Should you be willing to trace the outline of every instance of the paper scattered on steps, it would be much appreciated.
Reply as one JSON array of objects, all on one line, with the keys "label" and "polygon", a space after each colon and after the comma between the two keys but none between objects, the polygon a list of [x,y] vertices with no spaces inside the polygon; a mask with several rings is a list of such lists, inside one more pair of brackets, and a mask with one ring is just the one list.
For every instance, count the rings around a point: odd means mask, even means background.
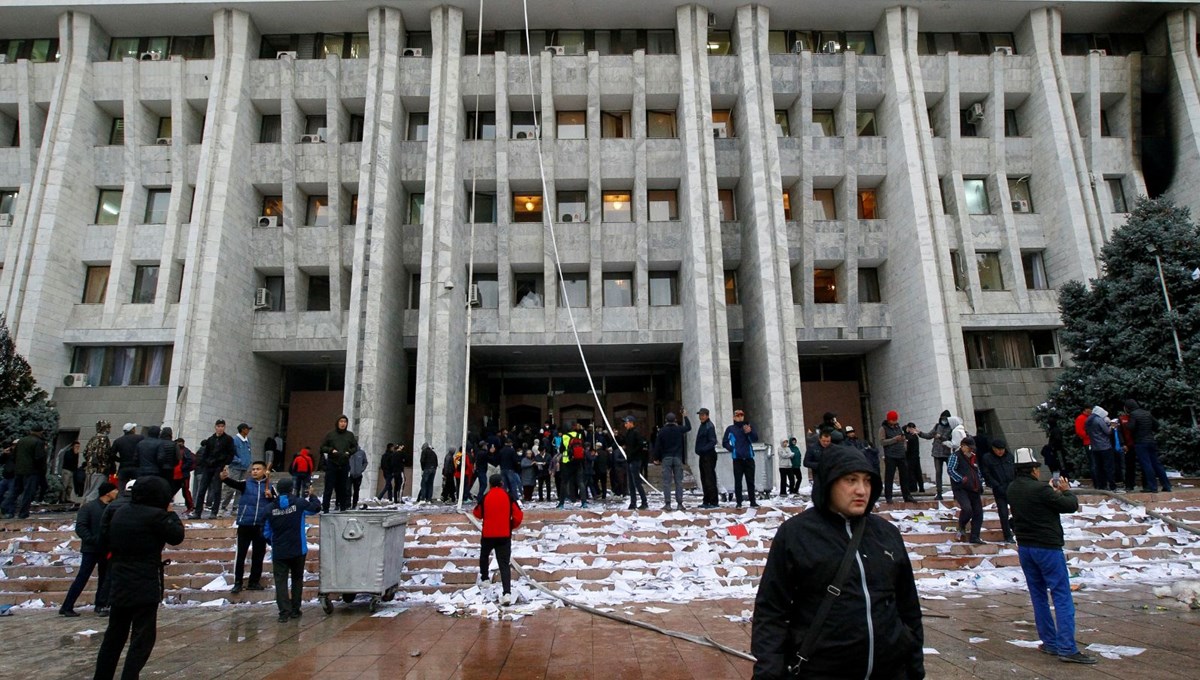
[{"label": "paper scattered on steps", "polygon": [[1088,645],[1086,649],[1097,653],[1107,659],[1116,660],[1126,656],[1136,656],[1144,652],[1144,648],[1125,646],[1106,645],[1094,643]]}]

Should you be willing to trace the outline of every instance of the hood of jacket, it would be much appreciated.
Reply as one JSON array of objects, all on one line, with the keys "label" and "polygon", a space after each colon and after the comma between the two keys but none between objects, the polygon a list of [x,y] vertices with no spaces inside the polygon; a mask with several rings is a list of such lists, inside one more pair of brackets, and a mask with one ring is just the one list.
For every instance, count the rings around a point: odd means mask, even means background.
[{"label": "hood of jacket", "polygon": [[948,423],[948,420],[951,416],[951,412],[948,410],[943,410],[939,417],[939,422],[944,422]]},{"label": "hood of jacket", "polygon": [[1109,414],[1105,409],[1098,405],[1093,407],[1092,414],[1096,415],[1103,419],[1108,419]]},{"label": "hood of jacket", "polygon": [[170,487],[164,478],[156,475],[146,475],[138,478],[130,493],[130,503],[141,505],[147,505],[164,509],[171,499]]},{"label": "hood of jacket", "polygon": [[832,485],[841,477],[854,472],[866,472],[870,474],[871,482],[871,491],[867,506],[868,515],[882,493],[882,479],[877,469],[872,468],[863,453],[854,447],[843,445],[833,445],[823,451],[818,469],[818,475],[822,484],[813,490],[813,502],[815,507],[828,513]]},{"label": "hood of jacket", "polygon": [[953,429],[958,427],[962,425],[962,421],[961,418],[953,416],[948,416],[947,421],[948,425]]}]

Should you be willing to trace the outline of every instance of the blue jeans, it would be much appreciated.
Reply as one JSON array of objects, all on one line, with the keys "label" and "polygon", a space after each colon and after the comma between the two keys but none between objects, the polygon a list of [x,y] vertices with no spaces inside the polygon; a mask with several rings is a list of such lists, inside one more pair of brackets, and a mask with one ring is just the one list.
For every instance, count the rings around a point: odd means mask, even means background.
[{"label": "blue jeans", "polygon": [[519,502],[522,497],[522,485],[519,473],[511,470],[502,471],[503,487],[513,501]]},{"label": "blue jeans", "polygon": [[1154,442],[1135,444],[1135,449],[1138,460],[1142,468],[1147,489],[1153,492],[1157,491],[1160,482],[1163,491],[1171,492],[1171,486],[1164,468],[1159,460],[1157,446]]},{"label": "blue jeans", "polygon": [[61,607],[60,611],[71,611],[95,569],[99,567],[99,579],[94,604],[97,609],[108,607],[107,598],[107,572],[108,562],[106,553],[90,552],[82,552],[81,557],[81,563],[75,578]]},{"label": "blue jeans", "polygon": [[422,470],[421,484],[417,501],[425,501],[432,502],[432,498],[433,484],[436,472],[435,469]]},{"label": "blue jeans", "polygon": [[7,492],[3,498],[3,512],[9,515],[14,515],[23,519],[29,516],[32,502],[39,483],[39,475],[35,473],[26,475],[16,475],[8,485]]},{"label": "blue jeans", "polygon": [[[1075,610],[1070,588],[1069,575],[1064,555],[1061,549],[1054,549],[1020,546],[1018,550],[1020,563],[1026,579],[1034,611],[1036,627],[1040,639],[1047,649],[1052,649],[1062,656],[1069,656],[1078,653],[1075,638]],[[1049,600],[1052,596],[1054,603],[1054,613],[1050,611]]]}]

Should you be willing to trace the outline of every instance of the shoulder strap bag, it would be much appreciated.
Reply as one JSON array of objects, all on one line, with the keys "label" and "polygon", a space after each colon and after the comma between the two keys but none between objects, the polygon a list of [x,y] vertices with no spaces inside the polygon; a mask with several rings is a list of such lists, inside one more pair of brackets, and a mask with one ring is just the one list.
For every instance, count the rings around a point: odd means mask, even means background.
[{"label": "shoulder strap bag", "polygon": [[807,632],[799,650],[796,654],[796,662],[787,668],[790,675],[797,678],[802,677],[802,666],[807,663],[819,637],[823,625],[835,601],[842,593],[840,587],[845,582],[863,536],[868,518],[864,515],[861,522],[853,531],[849,545],[833,581],[826,587],[826,594]]}]

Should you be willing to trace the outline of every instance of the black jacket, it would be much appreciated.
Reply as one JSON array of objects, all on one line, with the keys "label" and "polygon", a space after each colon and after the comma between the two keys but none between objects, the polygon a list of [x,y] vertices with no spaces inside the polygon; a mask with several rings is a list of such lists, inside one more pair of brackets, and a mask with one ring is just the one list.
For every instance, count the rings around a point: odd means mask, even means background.
[{"label": "black jacket", "polygon": [[1015,477],[1014,462],[1014,457],[1012,453],[1006,450],[1003,456],[997,456],[990,450],[977,455],[977,462],[984,480],[995,494],[1005,495],[1008,487]]},{"label": "black jacket", "polygon": [[390,450],[383,453],[380,462],[380,472],[385,475],[390,475],[394,473],[397,466],[398,453],[394,450]]},{"label": "black jacket", "polygon": [[502,471],[508,472],[508,471],[520,473],[520,457],[512,445],[506,444],[499,450],[498,459],[499,457],[499,466]]},{"label": "black jacket", "polygon": [[137,444],[143,439],[142,435],[129,433],[123,435],[112,442],[112,448],[116,462],[119,464],[119,469],[136,469],[138,465]]},{"label": "black jacket", "polygon": [[645,439],[635,426],[626,431],[622,444],[622,447],[629,462],[639,462],[645,459],[647,444]]},{"label": "black jacket", "polygon": [[686,463],[686,433],[691,430],[691,422],[685,415],[683,427],[668,421],[659,432],[656,441],[654,455],[656,461],[661,461],[664,457],[676,456],[681,458],[682,462]]},{"label": "black jacket", "polygon": [[420,461],[420,467],[423,472],[436,470],[438,463],[438,458],[436,452],[430,447],[427,446],[422,448],[419,463]]},{"label": "black jacket", "polygon": [[107,505],[97,498],[82,505],[77,512],[75,531],[81,541],[80,553],[86,553],[99,552],[101,522]]},{"label": "black jacket", "polygon": [[1013,517],[1012,527],[1020,546],[1054,549],[1061,549],[1064,545],[1064,535],[1059,515],[1075,512],[1079,509],[1078,499],[1068,491],[1061,492],[1053,488],[1047,483],[1024,474],[1017,476],[1008,488],[1008,498]]},{"label": "black jacket", "polygon": [[177,514],[165,509],[170,500],[170,490],[166,481],[160,477],[139,477],[132,492],[130,503],[105,516],[101,529],[101,543],[112,552],[108,574],[110,585],[110,602],[121,607],[136,607],[159,604],[163,595],[162,552],[165,544],[178,545],[184,540],[184,528]]},{"label": "black jacket", "polygon": [[157,434],[152,431],[151,436],[142,439],[136,446],[138,464],[137,469],[138,476],[151,475],[159,475],[170,479],[178,459],[178,447],[174,442],[158,438]]},{"label": "black jacket", "polygon": [[219,435],[214,433],[203,444],[205,449],[204,462],[205,467],[212,469],[220,469],[231,463],[234,459],[236,453],[233,438],[227,433]]},{"label": "black jacket", "polygon": [[[757,660],[753,671],[756,679],[790,678],[785,669],[791,664],[846,553],[852,529],[860,522],[867,522],[858,555],[822,627],[810,659],[801,672],[803,678],[923,678],[923,632],[919,601],[911,564],[898,528],[869,512],[883,488],[878,471],[870,467],[862,453],[839,445],[823,457],[818,476],[824,482],[814,490],[813,507],[783,523],[773,539],[756,598],[752,632],[752,652]],[[853,472],[867,472],[872,480],[867,514],[850,520],[829,510],[830,487],[838,478]]]},{"label": "black jacket", "polygon": [[695,442],[695,451],[698,455],[705,454],[716,454],[717,437],[714,424],[711,420],[701,422],[698,427]]},{"label": "black jacket", "polygon": [[1155,432],[1158,428],[1158,423],[1148,410],[1142,408],[1130,399],[1129,405],[1133,405],[1133,410],[1129,412],[1129,427],[1135,444],[1156,443]]}]

